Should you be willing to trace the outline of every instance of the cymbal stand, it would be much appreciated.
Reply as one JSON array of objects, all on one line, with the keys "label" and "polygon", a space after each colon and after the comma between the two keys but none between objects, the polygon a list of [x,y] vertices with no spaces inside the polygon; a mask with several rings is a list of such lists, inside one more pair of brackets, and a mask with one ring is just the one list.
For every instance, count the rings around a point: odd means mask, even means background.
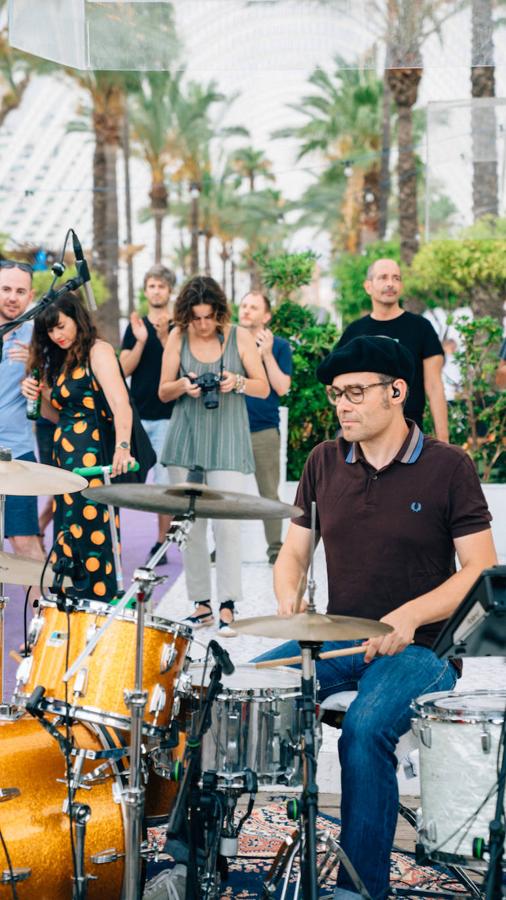
[{"label": "cymbal stand", "polygon": [[124,690],[125,703],[131,711],[131,737],[129,783],[123,794],[126,810],[125,847],[125,900],[138,900],[140,893],[142,828],[145,789],[142,782],[141,749],[144,711],[147,700],[147,691],[142,688],[143,678],[144,625],[145,605],[150,599],[154,586],[163,580],[151,570],[142,568],[134,572],[134,583],[136,587],[137,613],[135,673],[135,682],[133,691]]},{"label": "cymbal stand", "polygon": [[[12,707],[4,700],[4,652],[5,642],[4,627],[5,609],[9,599],[5,593],[5,584],[0,580],[0,720],[12,719]],[[3,551],[5,538],[5,512],[6,496],[0,493],[0,551]],[[8,462],[12,460],[12,453],[10,449],[0,447],[0,460]]]}]

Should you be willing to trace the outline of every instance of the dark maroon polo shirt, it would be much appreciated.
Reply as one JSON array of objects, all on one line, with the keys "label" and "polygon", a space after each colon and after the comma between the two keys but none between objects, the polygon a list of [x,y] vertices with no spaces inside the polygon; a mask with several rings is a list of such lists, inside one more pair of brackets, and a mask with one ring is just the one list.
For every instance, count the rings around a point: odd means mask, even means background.
[{"label": "dark maroon polo shirt", "polygon": [[[434,589],[450,577],[455,571],[454,539],[489,529],[491,518],[473,462],[460,448],[424,436],[417,425],[407,420],[410,427],[408,437],[396,456],[386,467],[376,470],[364,459],[359,444],[346,442],[343,438],[318,444],[307,459],[295,501],[305,512],[292,522],[306,528],[311,528],[311,502],[315,499],[317,506],[316,526],[322,537],[325,550],[329,585],[328,613],[371,618],[377,620],[404,603]],[[415,635],[415,643],[431,647],[444,622],[420,626]]]}]

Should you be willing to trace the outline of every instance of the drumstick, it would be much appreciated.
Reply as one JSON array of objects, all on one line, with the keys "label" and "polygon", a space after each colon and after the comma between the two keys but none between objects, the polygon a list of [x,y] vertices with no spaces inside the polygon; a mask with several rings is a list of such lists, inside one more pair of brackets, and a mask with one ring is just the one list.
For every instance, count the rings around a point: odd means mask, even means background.
[{"label": "drumstick", "polygon": [[17,662],[18,664],[21,663],[22,659],[21,655],[17,652],[13,650],[9,650],[9,656]]},{"label": "drumstick", "polygon": [[[353,646],[353,647],[338,649],[324,652],[317,655],[316,659],[326,659],[357,654],[361,653],[365,653],[366,649],[364,646]],[[283,665],[291,665],[301,663],[303,657],[299,656],[296,656],[288,658],[283,658],[263,661],[255,663],[256,668],[262,668],[275,667]]]}]

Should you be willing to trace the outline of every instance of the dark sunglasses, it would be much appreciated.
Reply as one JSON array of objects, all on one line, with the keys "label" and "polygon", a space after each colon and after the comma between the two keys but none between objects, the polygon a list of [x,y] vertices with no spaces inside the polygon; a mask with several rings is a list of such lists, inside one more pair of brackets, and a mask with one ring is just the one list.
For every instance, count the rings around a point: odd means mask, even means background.
[{"label": "dark sunglasses", "polygon": [[15,260],[0,260],[0,268],[17,268],[30,274],[33,274],[33,268],[30,264],[23,262],[19,262]]}]

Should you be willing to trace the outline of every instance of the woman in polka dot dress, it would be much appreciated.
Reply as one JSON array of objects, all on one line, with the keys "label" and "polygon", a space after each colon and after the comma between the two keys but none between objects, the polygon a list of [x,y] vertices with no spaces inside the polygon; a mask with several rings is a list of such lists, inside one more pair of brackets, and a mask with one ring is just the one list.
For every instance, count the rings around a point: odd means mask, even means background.
[{"label": "woman in polka dot dress", "polygon": [[[55,465],[71,470],[76,467],[87,467],[112,463],[111,478],[127,471],[131,459],[130,448],[132,414],[128,396],[113,348],[110,344],[97,338],[97,331],[85,307],[76,295],[67,293],[44,310],[35,320],[29,363],[29,369],[38,368],[41,376],[40,385],[30,376],[24,380],[22,388],[24,395],[31,398],[42,392],[42,414],[58,424],[54,436],[53,461]],[[108,508],[77,493],[55,497],[55,535],[59,534],[57,552],[72,556],[72,538],[78,541],[79,551],[89,576],[89,598],[109,601],[113,599],[117,590]],[[97,401],[101,387],[113,415],[116,446],[112,461],[104,459],[97,419]],[[89,486],[102,484],[102,478],[92,478]]]}]

